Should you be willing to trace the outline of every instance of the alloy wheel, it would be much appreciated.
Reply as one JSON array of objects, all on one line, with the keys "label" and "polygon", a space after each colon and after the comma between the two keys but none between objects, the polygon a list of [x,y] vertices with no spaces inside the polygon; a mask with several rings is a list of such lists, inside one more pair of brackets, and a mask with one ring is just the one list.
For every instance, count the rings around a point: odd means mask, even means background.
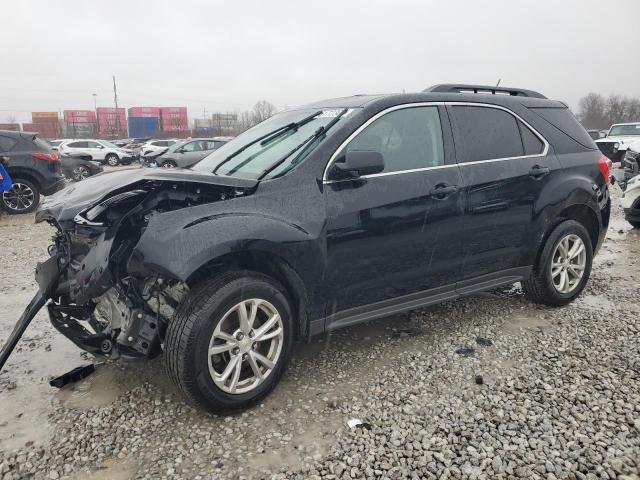
[{"label": "alloy wheel", "polygon": [[13,189],[3,192],[3,200],[6,206],[12,210],[17,211],[21,211],[26,210],[33,205],[35,198],[35,193],[28,185],[20,183],[13,183]]},{"label": "alloy wheel", "polygon": [[284,340],[283,322],[277,309],[269,302],[262,299],[255,298],[240,302],[228,310],[216,327],[210,340],[207,354],[210,377],[220,389],[231,394],[247,393],[261,385],[274,369],[281,353]]},{"label": "alloy wheel", "polygon": [[584,273],[586,267],[587,255],[584,243],[578,235],[570,234],[562,238],[557,245],[552,256],[551,273],[552,281],[556,290],[562,294],[568,294],[574,291],[579,285]]},{"label": "alloy wheel", "polygon": [[79,166],[73,169],[73,179],[76,181],[80,181],[90,176],[90,173],[86,167],[82,166]]}]

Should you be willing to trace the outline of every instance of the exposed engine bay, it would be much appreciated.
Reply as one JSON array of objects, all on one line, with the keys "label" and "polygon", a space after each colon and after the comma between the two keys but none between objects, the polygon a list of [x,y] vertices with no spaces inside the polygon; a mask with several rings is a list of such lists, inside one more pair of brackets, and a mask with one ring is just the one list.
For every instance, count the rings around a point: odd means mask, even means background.
[{"label": "exposed engine bay", "polygon": [[134,169],[134,181],[125,188],[105,193],[98,200],[69,209],[69,201],[60,202],[59,195],[70,197],[72,186],[47,200],[38,211],[37,221],[46,221],[58,230],[49,249],[50,260],[37,265],[36,276],[40,290],[16,326],[11,338],[3,348],[0,363],[1,368],[30,321],[45,302],[52,325],[84,351],[116,357],[151,358],[159,354],[167,325],[188,290],[186,283],[147,268],[134,254],[134,250],[151,219],[158,215],[188,207],[217,202],[245,195],[248,189],[232,185],[223,185],[194,181],[186,174],[185,179],[163,178],[164,172],[157,174],[137,174]]}]

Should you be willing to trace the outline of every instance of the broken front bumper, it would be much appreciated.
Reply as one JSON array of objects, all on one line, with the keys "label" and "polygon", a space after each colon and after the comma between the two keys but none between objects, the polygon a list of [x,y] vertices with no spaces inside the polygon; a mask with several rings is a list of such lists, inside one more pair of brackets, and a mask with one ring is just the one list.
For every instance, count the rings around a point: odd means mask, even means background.
[{"label": "broken front bumper", "polygon": [[46,261],[37,265],[36,270],[36,280],[39,286],[39,290],[33,298],[21,316],[7,340],[0,351],[0,370],[1,370],[28,326],[40,309],[44,306],[51,296],[52,292],[56,289],[59,279],[66,267],[66,255],[55,255]]}]

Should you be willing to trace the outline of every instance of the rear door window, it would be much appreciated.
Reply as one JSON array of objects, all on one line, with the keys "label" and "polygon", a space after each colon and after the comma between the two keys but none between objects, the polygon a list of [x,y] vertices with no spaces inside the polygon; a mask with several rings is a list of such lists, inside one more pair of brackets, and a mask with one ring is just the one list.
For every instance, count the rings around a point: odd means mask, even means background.
[{"label": "rear door window", "polygon": [[12,150],[17,143],[18,142],[14,139],[9,137],[4,136],[0,136],[0,152],[8,152]]},{"label": "rear door window", "polygon": [[79,141],[75,142],[72,142],[66,145],[69,147],[72,148],[87,148],[88,146],[88,142],[84,141]]},{"label": "rear door window", "polygon": [[383,155],[385,166],[382,173],[402,171],[444,165],[444,152],[442,132],[438,110],[436,106],[406,108],[390,112],[375,120],[358,134],[346,147],[345,152],[355,150],[369,150],[378,152]]},{"label": "rear door window", "polygon": [[524,148],[517,120],[514,116],[503,110],[489,107],[477,106],[450,106],[454,130],[456,151],[458,162],[464,163],[471,162],[524,156]]},{"label": "rear door window", "polygon": [[544,145],[538,136],[531,131],[525,124],[518,120],[518,124],[520,131],[524,148],[525,155],[538,155],[542,153],[544,149]]}]

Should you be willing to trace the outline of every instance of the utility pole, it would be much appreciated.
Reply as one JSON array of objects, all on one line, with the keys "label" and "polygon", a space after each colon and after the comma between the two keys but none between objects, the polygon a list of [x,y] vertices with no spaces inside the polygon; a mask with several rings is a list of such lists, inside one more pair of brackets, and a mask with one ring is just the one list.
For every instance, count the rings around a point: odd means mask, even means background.
[{"label": "utility pole", "polygon": [[116,79],[114,75],[113,78],[113,86],[114,94],[115,116],[115,125],[116,135],[119,135],[120,129],[120,125],[118,109],[118,99],[117,94]]},{"label": "utility pole", "polygon": [[97,94],[95,93],[92,94],[94,101],[94,110],[97,110]]}]

